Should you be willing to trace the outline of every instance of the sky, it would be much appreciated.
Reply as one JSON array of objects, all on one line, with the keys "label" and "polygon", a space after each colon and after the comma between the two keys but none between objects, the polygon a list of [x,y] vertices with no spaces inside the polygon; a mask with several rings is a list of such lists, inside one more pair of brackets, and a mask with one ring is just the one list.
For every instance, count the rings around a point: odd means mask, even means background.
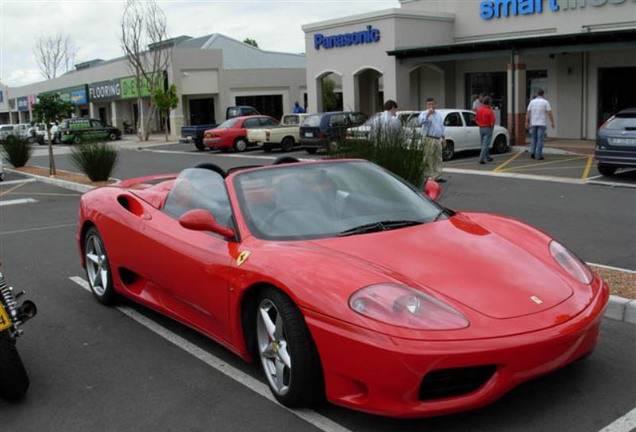
[{"label": "sky", "polygon": [[[166,13],[170,37],[185,35],[196,37],[214,33],[220,33],[242,41],[246,38],[255,39],[261,49],[273,51],[300,53],[305,51],[304,35],[301,25],[373,11],[399,7],[399,0],[174,0],[169,1],[157,0],[158,5]],[[123,56],[119,41],[120,23],[124,7],[124,0],[67,0],[55,1],[33,0],[0,0],[0,78],[4,84],[16,87],[44,80],[33,54],[33,49],[38,37],[52,35],[61,32],[68,35],[79,47],[76,63],[99,58],[106,60]]]}]

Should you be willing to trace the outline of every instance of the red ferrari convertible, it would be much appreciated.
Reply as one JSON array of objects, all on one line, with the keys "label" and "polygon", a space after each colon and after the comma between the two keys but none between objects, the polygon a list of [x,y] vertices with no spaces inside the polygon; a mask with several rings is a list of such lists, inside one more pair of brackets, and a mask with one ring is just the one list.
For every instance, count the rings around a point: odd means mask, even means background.
[{"label": "red ferrari convertible", "polygon": [[287,407],[303,406],[322,399],[369,413],[400,417],[426,417],[477,408],[491,403],[522,382],[550,372],[590,354],[597,344],[600,324],[608,298],[608,286],[571,252],[547,234],[513,219],[492,214],[453,211],[436,203],[439,186],[430,181],[423,192],[374,164],[359,160],[336,160],[301,163],[289,158],[269,166],[242,168],[227,172],[210,163],[186,169],[177,175],[136,179],[90,191],[81,198],[77,240],[92,292],[99,302],[109,304],[121,295],[148,306],[206,334],[246,360],[259,360],[273,395]]}]

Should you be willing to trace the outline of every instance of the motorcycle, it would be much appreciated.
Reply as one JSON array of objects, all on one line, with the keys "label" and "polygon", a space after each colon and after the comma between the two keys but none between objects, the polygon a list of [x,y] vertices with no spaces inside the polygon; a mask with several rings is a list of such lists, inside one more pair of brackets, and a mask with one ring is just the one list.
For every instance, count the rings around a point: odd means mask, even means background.
[{"label": "motorcycle", "polygon": [[25,395],[29,387],[30,381],[20,356],[16,348],[16,339],[23,333],[22,324],[36,315],[37,309],[33,301],[25,300],[20,306],[16,300],[24,294],[24,290],[14,294],[13,288],[6,285],[2,272],[0,272],[0,397],[11,400],[20,399]]}]

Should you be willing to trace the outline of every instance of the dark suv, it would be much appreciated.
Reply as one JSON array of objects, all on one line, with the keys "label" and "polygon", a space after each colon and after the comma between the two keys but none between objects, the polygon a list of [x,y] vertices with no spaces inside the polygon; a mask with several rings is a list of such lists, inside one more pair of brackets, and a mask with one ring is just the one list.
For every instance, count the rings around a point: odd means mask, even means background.
[{"label": "dark suv", "polygon": [[605,176],[612,176],[618,168],[636,167],[636,107],[622,110],[609,119],[599,128],[596,141],[595,156],[597,163],[597,168],[600,173]]},{"label": "dark suv", "polygon": [[67,144],[71,143],[78,144],[83,141],[104,140],[114,140],[121,139],[121,132],[118,128],[104,124],[100,120],[85,118],[74,118],[62,121],[59,127],[59,131],[61,134],[61,142]]},{"label": "dark suv", "polygon": [[340,143],[344,142],[347,128],[354,127],[362,124],[368,119],[365,114],[358,112],[326,112],[307,116],[303,121],[300,127],[300,145],[303,146],[308,153],[312,154],[316,153],[318,149],[327,147],[336,148]]}]

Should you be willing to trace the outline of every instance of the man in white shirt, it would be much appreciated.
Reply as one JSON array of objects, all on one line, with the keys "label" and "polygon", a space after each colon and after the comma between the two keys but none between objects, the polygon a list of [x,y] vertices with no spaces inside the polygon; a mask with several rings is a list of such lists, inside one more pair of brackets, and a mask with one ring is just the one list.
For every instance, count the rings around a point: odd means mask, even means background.
[{"label": "man in white shirt", "polygon": [[384,104],[384,111],[373,121],[372,126],[371,137],[377,137],[380,133],[384,139],[388,138],[390,135],[399,133],[401,130],[401,124],[396,115],[398,108],[398,106],[396,102],[392,100],[387,100]]},{"label": "man in white shirt", "polygon": [[531,145],[530,152],[533,159],[543,160],[543,150],[546,128],[549,120],[553,129],[555,126],[551,108],[549,103],[544,97],[544,91],[540,88],[537,92],[537,97],[530,102],[527,108],[526,117],[526,128],[531,128]]}]

